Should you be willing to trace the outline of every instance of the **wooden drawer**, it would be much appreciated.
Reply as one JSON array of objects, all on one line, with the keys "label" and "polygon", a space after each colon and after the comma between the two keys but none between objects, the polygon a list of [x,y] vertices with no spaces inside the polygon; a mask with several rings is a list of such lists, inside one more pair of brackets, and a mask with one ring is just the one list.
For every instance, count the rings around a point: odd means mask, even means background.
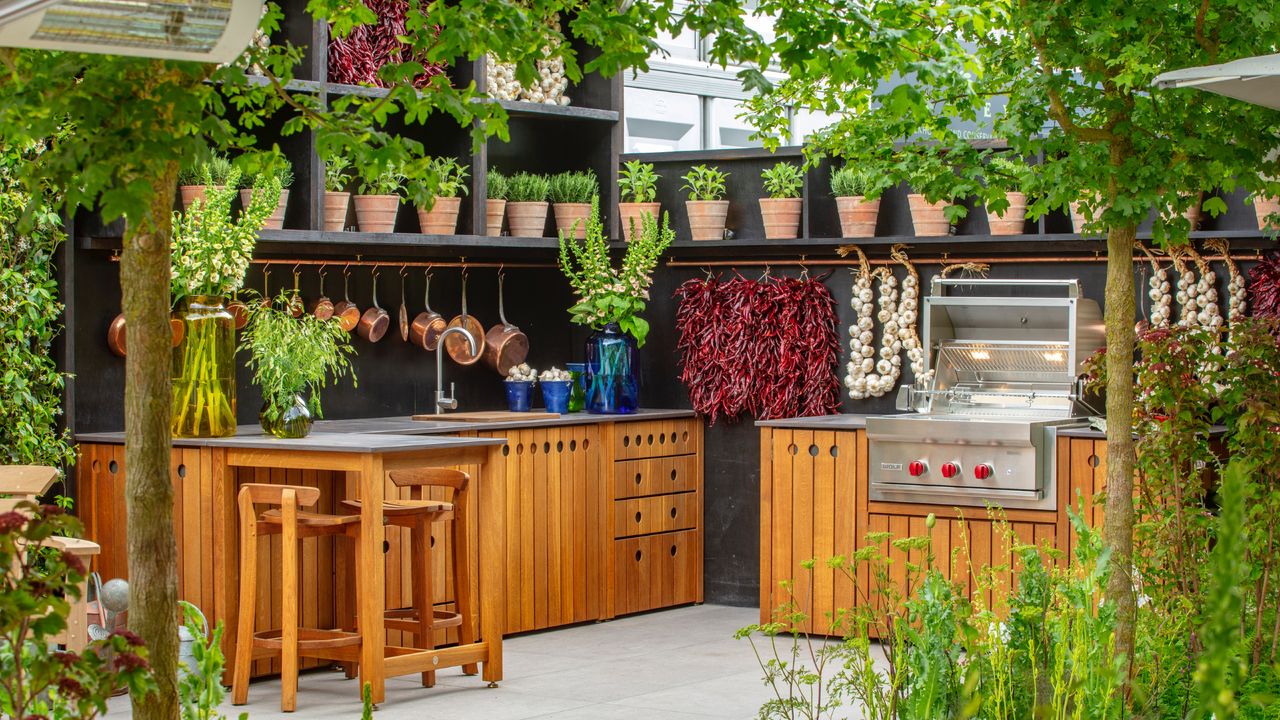
[{"label": "wooden drawer", "polygon": [[689,455],[676,457],[623,461],[615,463],[614,474],[615,482],[614,495],[615,499],[656,495],[668,493],[693,491],[697,488],[698,456]]},{"label": "wooden drawer", "polygon": [[683,493],[615,501],[615,537],[619,538],[688,529],[696,527],[698,523],[696,493]]},{"label": "wooden drawer", "polygon": [[697,555],[697,531],[684,531],[617,540],[614,542],[615,564],[614,587],[616,613],[620,615],[697,601],[697,582],[701,571]]},{"label": "wooden drawer", "polygon": [[681,419],[681,420],[616,423],[614,430],[615,445],[614,450],[615,460],[628,460],[642,458],[662,457],[696,453],[699,449],[699,428],[696,419]]}]

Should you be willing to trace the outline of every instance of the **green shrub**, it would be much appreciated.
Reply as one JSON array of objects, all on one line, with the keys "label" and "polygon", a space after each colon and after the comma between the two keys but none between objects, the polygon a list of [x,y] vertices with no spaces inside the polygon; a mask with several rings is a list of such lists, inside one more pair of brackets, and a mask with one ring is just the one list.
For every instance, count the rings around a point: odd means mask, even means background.
[{"label": "green shrub", "polygon": [[549,192],[549,181],[547,177],[541,175],[521,172],[510,177],[508,183],[508,201],[513,202],[543,202],[547,200]]},{"label": "green shrub", "polygon": [[350,160],[344,156],[336,155],[325,160],[324,172],[325,176],[325,189],[330,192],[347,192],[351,178],[350,171],[351,165]]},{"label": "green shrub", "polygon": [[498,200],[506,200],[509,192],[509,178],[500,172],[495,170],[489,170],[486,177],[487,191],[487,199]]},{"label": "green shrub", "polygon": [[619,173],[619,191],[623,202],[643,203],[652,202],[656,199],[656,182],[661,177],[654,172],[654,165],[636,160],[624,162],[624,167]]},{"label": "green shrub", "polygon": [[764,188],[769,194],[771,198],[778,199],[799,198],[803,186],[804,176],[800,168],[794,164],[782,162],[763,170],[761,174]]},{"label": "green shrub", "polygon": [[599,193],[599,185],[597,177],[593,170],[564,172],[549,177],[549,187],[548,196],[553,203],[590,203]]},{"label": "green shrub", "polygon": [[689,192],[688,199],[695,201],[713,201],[722,199],[725,193],[727,181],[729,174],[721,171],[716,167],[700,164],[692,167],[688,173],[681,178],[686,181],[682,189]]},{"label": "green shrub", "polygon": [[869,172],[847,165],[840,168],[833,168],[830,177],[830,181],[833,197],[863,197],[872,198],[879,195],[883,188],[879,186],[876,176]]}]

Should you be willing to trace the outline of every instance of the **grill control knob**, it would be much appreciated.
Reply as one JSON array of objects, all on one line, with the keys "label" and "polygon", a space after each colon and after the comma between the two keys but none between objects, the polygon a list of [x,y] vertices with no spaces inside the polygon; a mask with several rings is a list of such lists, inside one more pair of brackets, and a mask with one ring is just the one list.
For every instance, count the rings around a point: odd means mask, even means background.
[{"label": "grill control knob", "polygon": [[949,479],[957,477],[961,474],[961,468],[957,463],[949,462],[942,465],[941,472],[943,477]]},{"label": "grill control knob", "polygon": [[994,470],[992,465],[983,463],[985,464],[979,464],[973,468],[974,475],[977,479],[982,480],[988,479],[994,475]]},{"label": "grill control knob", "polygon": [[927,473],[928,469],[926,464],[921,461],[912,461],[908,466],[908,472],[911,477],[919,477]]}]

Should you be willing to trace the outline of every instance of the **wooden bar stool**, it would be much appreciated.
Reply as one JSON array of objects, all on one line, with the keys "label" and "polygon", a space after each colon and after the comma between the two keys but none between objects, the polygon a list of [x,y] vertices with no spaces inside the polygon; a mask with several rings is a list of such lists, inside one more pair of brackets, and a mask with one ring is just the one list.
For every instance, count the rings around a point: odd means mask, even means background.
[{"label": "wooden bar stool", "polygon": [[[233,680],[233,705],[246,704],[251,663],[255,658],[280,656],[281,660],[281,711],[292,713],[295,709],[299,657],[324,659],[339,662],[351,662],[359,659],[362,638],[359,632],[299,628],[298,613],[298,542],[305,537],[345,536],[353,539],[359,548],[360,516],[319,514],[301,511],[319,501],[320,491],[314,487],[264,484],[244,484],[238,494],[240,529],[240,560],[239,611]],[[257,585],[257,542],[260,536],[282,534],[280,572],[282,603],[281,628],[255,632]],[[274,505],[280,507],[255,515],[255,504]],[[356,592],[360,591],[360,575],[357,571]]]},{"label": "wooden bar stool", "polygon": [[[414,635],[417,649],[434,649],[434,631],[457,626],[459,644],[474,643],[476,638],[472,608],[467,527],[467,518],[469,474],[458,470],[441,467],[389,471],[388,476],[397,487],[410,489],[410,499],[384,501],[383,511],[387,524],[411,530],[412,566],[412,607],[387,610],[383,622],[387,629],[404,631]],[[432,585],[431,525],[452,520],[453,577],[456,613],[435,609],[433,604],[434,592]],[[451,488],[451,501],[432,500],[426,497],[426,490],[433,487]],[[422,672],[422,686],[434,687],[435,671]],[[358,512],[361,508],[361,501],[345,500],[342,505]],[[479,668],[473,663],[462,666],[464,674],[476,674]],[[348,665],[348,675],[353,674],[353,666]]]}]

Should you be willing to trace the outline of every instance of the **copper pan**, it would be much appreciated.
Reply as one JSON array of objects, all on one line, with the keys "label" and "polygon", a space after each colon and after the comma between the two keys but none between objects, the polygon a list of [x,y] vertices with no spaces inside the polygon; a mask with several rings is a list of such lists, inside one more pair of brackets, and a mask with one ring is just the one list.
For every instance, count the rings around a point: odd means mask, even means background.
[{"label": "copper pan", "polygon": [[236,330],[241,330],[247,325],[249,318],[249,312],[247,307],[243,301],[239,299],[238,294],[233,296],[227,305],[227,310],[234,318],[234,326]]},{"label": "copper pan", "polygon": [[403,342],[408,342],[410,337],[410,325],[405,295],[405,291],[407,268],[402,266],[400,273],[401,300],[398,311],[398,326],[400,336]]},{"label": "copper pan", "polygon": [[381,340],[386,333],[390,322],[390,315],[378,304],[377,289],[378,272],[376,267],[373,273],[373,306],[365,310],[360,319],[357,330],[361,337],[370,342],[375,343]]},{"label": "copper pan", "polygon": [[293,275],[293,289],[287,305],[288,312],[295,318],[299,318],[306,312],[304,302],[301,297],[300,292],[300,272],[295,268]]},{"label": "copper pan", "polygon": [[[127,340],[126,323],[124,313],[119,313],[110,323],[107,335],[107,343],[112,353],[120,357],[127,357]],[[171,317],[170,322],[172,337],[172,347],[178,348],[185,336],[185,324],[179,318]]]},{"label": "copper pan", "polygon": [[527,336],[517,327],[509,323],[505,317],[504,298],[504,273],[500,270],[498,276],[499,302],[498,311],[500,323],[491,327],[485,337],[485,347],[483,353],[484,362],[499,374],[505,377],[511,368],[524,362],[528,354],[529,344]]},{"label": "copper pan", "polygon": [[313,316],[321,320],[328,320],[334,317],[335,309],[334,303],[327,297],[325,285],[326,275],[325,266],[322,265],[319,272],[320,278],[320,292],[321,294],[311,306],[310,310]]},{"label": "copper pan", "polygon": [[429,297],[432,274],[428,271],[425,276],[426,286],[424,294],[424,310],[415,316],[410,327],[410,343],[429,351],[435,351],[439,344],[439,336],[447,327],[447,320],[441,315],[430,308]]},{"label": "copper pan", "polygon": [[481,359],[484,353],[485,343],[484,329],[481,323],[467,312],[467,274],[464,268],[462,275],[462,287],[461,314],[452,319],[449,324],[449,328],[460,327],[467,331],[475,340],[475,355],[471,354],[468,344],[459,334],[451,334],[444,341],[445,350],[454,361],[463,366],[473,365]]},{"label": "copper pan", "polygon": [[349,268],[344,271],[344,299],[334,305],[333,316],[337,318],[342,329],[350,333],[355,329],[361,318],[361,312],[356,304],[351,301],[349,295],[349,281],[350,273]]}]

